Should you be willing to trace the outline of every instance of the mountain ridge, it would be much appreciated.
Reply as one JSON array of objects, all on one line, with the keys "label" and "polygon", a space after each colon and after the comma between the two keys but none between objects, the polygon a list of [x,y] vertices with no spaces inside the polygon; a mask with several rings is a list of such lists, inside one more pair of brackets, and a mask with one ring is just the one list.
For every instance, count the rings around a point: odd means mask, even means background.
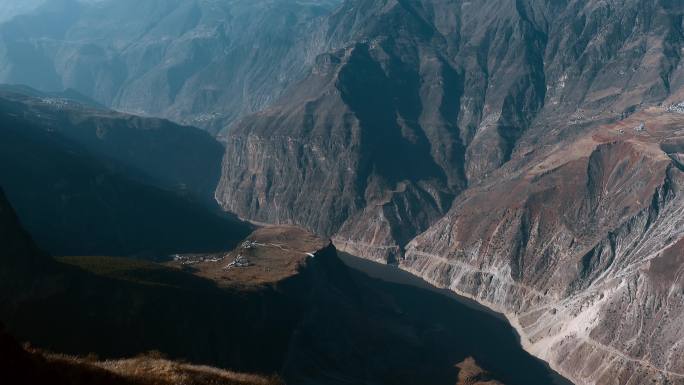
[{"label": "mountain ridge", "polygon": [[[296,223],[331,237],[340,249],[369,259],[394,263],[433,282],[486,303],[520,324],[521,335],[531,340],[527,347],[579,384],[608,383],[616,377],[623,383],[677,383],[681,334],[669,326],[666,333],[650,322],[644,331],[634,329],[649,313],[656,317],[657,310],[636,310],[657,303],[669,303],[667,325],[678,324],[678,275],[669,278],[672,292],[665,294],[653,288],[635,266],[646,268],[649,255],[662,249],[653,245],[663,239],[637,235],[637,227],[670,223],[662,232],[672,235],[671,255],[682,255],[677,225],[679,148],[662,149],[680,135],[678,107],[683,88],[677,48],[684,37],[677,23],[684,9],[669,3],[568,1],[489,2],[481,9],[462,2],[349,1],[330,18],[341,17],[340,25],[354,25],[353,9],[374,20],[358,30],[360,41],[320,56],[310,76],[294,86],[283,100],[237,124],[228,138],[223,177],[216,195],[224,208],[263,222]],[[567,307],[554,313],[527,315],[535,306],[556,303],[538,293],[552,292]],[[588,293],[599,286],[611,291],[599,302]],[[640,283],[621,287],[610,277],[628,277]],[[611,316],[614,311],[631,312],[622,325]],[[573,317],[583,317],[587,331],[573,329]],[[640,296],[618,305],[621,296],[636,289]],[[581,252],[579,244],[594,242],[596,236],[604,237]],[[422,170],[416,181],[411,167]],[[492,225],[478,233],[480,222]],[[592,347],[597,340],[607,349]],[[434,244],[450,245],[436,250]]]}]

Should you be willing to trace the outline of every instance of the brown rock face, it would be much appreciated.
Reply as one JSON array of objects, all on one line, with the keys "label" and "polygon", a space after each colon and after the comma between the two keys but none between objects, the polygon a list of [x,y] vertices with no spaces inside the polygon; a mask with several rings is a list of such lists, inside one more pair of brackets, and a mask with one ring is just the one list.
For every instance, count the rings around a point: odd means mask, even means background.
[{"label": "brown rock face", "polygon": [[582,1],[559,3],[543,1],[489,1],[477,7],[460,1],[375,2],[358,0],[347,2],[325,20],[325,45],[331,51],[318,57],[309,76],[286,90],[285,96],[268,108],[239,122],[229,133],[221,183],[215,197],[227,209],[254,220],[273,223],[294,223],[335,239],[339,248],[377,260],[392,261],[399,259],[407,242],[446,213],[455,197],[468,188],[491,179],[493,173],[520,151],[531,151],[558,144],[562,139],[578,135],[599,121],[622,119],[642,105],[653,104],[678,94],[680,79],[675,52],[678,48],[677,29],[672,26],[681,9],[665,4],[628,3],[621,5]]},{"label": "brown rock face", "polygon": [[267,109],[243,120],[229,135],[217,200],[227,209],[257,221],[300,224],[320,234],[329,235],[340,249],[371,259],[393,262],[435,283],[470,296],[505,313],[518,327],[528,348],[579,384],[683,383],[683,358],[681,262],[683,161],[681,104],[684,76],[680,64],[682,6],[669,2],[635,1],[488,1],[475,5],[467,1],[419,1],[349,1],[328,18],[328,53],[319,57],[310,75],[287,91],[284,98]]},{"label": "brown rock face", "polygon": [[[436,15],[445,12],[455,18],[463,17],[464,29],[472,27],[469,17],[444,4],[438,6],[428,3],[417,6],[396,2],[380,3],[358,1],[345,4],[329,20],[328,45],[339,48],[319,57],[311,75],[296,86],[276,105],[241,122],[229,135],[222,181],[216,197],[224,206],[246,217],[269,222],[294,222],[326,235],[336,235],[339,246],[381,260],[395,260],[409,240],[446,212],[452,199],[466,186],[468,178],[500,165],[508,155],[511,147],[496,133],[497,146],[486,145],[485,155],[475,158],[466,153],[466,145],[477,142],[472,131],[483,113],[462,113],[464,100],[478,110],[500,109],[508,103],[500,93],[484,98],[488,84],[466,80],[465,63],[456,55],[470,43],[453,38],[456,31],[440,31]],[[501,73],[495,78],[507,89],[512,81],[525,96],[515,100],[521,110],[534,111],[541,105],[543,87],[530,77],[520,81],[515,75]],[[501,63],[524,72],[535,71],[527,57],[518,57],[512,53],[527,41],[530,33],[518,30],[514,42],[500,40],[493,44],[501,51]],[[512,138],[522,131],[529,118],[520,115],[520,121],[506,123]],[[512,27],[522,21],[514,14],[511,21],[503,10],[503,22]],[[493,114],[486,119],[493,125],[501,120]],[[476,72],[482,76],[488,69],[480,68]],[[468,39],[481,40],[481,36],[475,34]],[[475,61],[476,51],[466,56]]]},{"label": "brown rock face", "polygon": [[[610,384],[617,378],[619,384],[682,383],[684,371],[683,330],[679,327],[684,319],[684,282],[682,278],[684,251],[684,201],[682,197],[684,175],[660,144],[682,135],[681,126],[684,120],[680,115],[651,108],[619,123],[602,125],[571,141],[526,160],[526,166],[513,172],[503,169],[497,172],[498,181],[484,184],[461,195],[446,216],[409,244],[402,267],[435,283],[476,299],[506,314],[520,332],[527,349],[550,363],[563,374],[581,384]],[[646,122],[646,131],[633,131],[640,121]]]}]

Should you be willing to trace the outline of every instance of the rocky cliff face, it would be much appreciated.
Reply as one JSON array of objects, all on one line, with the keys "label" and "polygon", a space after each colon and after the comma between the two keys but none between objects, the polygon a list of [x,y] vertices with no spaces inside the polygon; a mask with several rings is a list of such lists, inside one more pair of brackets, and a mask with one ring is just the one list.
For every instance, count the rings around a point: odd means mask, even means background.
[{"label": "rocky cliff face", "polygon": [[640,105],[659,102],[679,90],[676,19],[681,10],[666,4],[646,5],[634,1],[623,6],[582,1],[560,3],[540,1],[519,2],[491,1],[478,8],[463,2],[348,1],[326,19],[326,45],[334,49],[318,57],[310,76],[290,88],[278,103],[241,121],[228,135],[222,182],[215,196],[224,207],[244,217],[265,222],[298,223],[322,234],[333,235],[338,245],[348,251],[381,260],[396,260],[409,240],[440,218],[464,189],[490,179],[492,173],[518,152],[555,144],[602,119],[617,119],[628,115]]},{"label": "rocky cliff face", "polygon": [[682,180],[681,125],[682,72],[680,64],[682,6],[672,2],[524,1],[488,1],[477,6],[465,1],[349,1],[328,18],[328,54],[319,55],[310,76],[289,88],[280,102],[241,121],[228,137],[222,179],[215,197],[225,208],[257,221],[301,224],[321,234],[331,235],[339,248],[372,259],[399,263],[403,268],[505,312],[520,330],[529,349],[579,384],[682,383],[682,335],[677,326],[682,320],[681,256],[683,252],[680,191]]},{"label": "rocky cliff face", "polygon": [[[684,334],[679,326],[684,319],[684,282],[682,278],[684,252],[683,191],[684,175],[676,158],[680,147],[663,145],[681,139],[683,118],[678,114],[653,107],[618,123],[602,125],[583,136],[525,161],[526,166],[514,172],[498,171],[498,182],[486,183],[461,195],[446,216],[410,243],[400,266],[440,286],[462,293],[506,314],[520,332],[529,351],[543,358],[568,377],[581,384],[607,384],[682,383],[684,379]],[[638,132],[640,122],[645,122],[646,128]]]}]

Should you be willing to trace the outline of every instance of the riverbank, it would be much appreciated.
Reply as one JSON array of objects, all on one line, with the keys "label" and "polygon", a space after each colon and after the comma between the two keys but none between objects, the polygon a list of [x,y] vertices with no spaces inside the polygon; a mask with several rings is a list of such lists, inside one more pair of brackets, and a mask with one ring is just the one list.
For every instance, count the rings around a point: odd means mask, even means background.
[{"label": "riverbank", "polygon": [[561,375],[547,362],[534,355],[529,344],[521,334],[521,328],[516,319],[509,314],[499,312],[495,309],[475,300],[466,294],[443,288],[438,287],[410,271],[402,269],[397,266],[383,264],[354,256],[348,253],[338,252],[340,258],[348,267],[364,273],[370,277],[388,282],[415,287],[433,292],[439,295],[444,296],[467,308],[505,322],[514,334],[520,347],[528,354],[547,368],[553,385],[572,385],[571,381]]}]

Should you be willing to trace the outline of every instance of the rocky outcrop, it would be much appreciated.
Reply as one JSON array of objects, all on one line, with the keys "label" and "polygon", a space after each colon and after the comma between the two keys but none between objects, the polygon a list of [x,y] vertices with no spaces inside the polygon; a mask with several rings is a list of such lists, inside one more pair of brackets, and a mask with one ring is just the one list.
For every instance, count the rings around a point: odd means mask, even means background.
[{"label": "rocky outcrop", "polygon": [[[517,328],[527,349],[579,384],[604,384],[683,383],[684,335],[679,327],[684,317],[684,284],[682,280],[682,259],[684,255],[684,231],[682,190],[684,175],[659,144],[682,135],[681,116],[653,108],[616,124],[604,125],[541,156],[526,160],[527,167],[514,174],[498,173],[499,180],[468,191],[456,200],[450,213],[410,243],[401,267],[439,285],[473,298],[505,314]],[[646,122],[646,131],[636,131],[640,121]]]},{"label": "rocky outcrop", "polygon": [[491,379],[489,373],[480,368],[472,357],[470,357],[457,365],[460,371],[457,385],[503,385],[501,382]]}]

